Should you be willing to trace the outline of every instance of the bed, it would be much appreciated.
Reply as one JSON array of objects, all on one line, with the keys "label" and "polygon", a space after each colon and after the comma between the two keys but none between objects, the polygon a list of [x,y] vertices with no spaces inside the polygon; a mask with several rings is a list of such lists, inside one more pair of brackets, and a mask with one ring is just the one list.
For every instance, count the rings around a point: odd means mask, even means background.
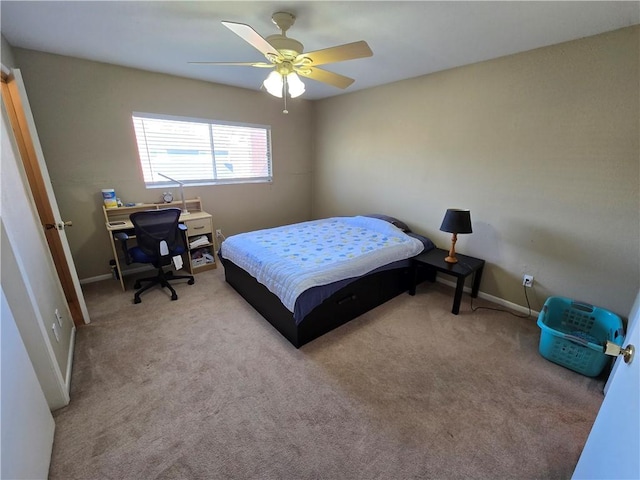
[{"label": "bed", "polygon": [[382,215],[366,215],[350,217],[334,217],[230,236],[221,244],[219,255],[225,270],[225,280],[292,344],[297,348],[408,290],[415,280],[411,257],[435,247],[430,239],[412,232],[404,223],[393,217]]}]

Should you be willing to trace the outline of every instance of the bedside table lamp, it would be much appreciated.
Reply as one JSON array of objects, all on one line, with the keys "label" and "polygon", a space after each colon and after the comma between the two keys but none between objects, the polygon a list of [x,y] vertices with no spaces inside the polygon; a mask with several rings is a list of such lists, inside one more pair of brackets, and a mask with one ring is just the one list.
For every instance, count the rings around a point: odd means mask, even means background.
[{"label": "bedside table lamp", "polygon": [[440,228],[441,231],[452,233],[452,242],[449,254],[444,260],[448,263],[457,263],[458,261],[455,255],[455,246],[458,234],[465,234],[472,233],[472,229],[470,215],[470,211],[462,209],[447,209],[446,213]]}]

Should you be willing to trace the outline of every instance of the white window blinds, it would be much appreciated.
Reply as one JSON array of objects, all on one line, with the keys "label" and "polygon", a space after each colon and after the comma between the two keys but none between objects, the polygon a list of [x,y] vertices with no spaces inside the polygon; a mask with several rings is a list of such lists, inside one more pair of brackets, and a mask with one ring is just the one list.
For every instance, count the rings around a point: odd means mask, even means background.
[{"label": "white window blinds", "polygon": [[146,186],[164,186],[172,183],[158,174],[160,173],[187,184],[202,184],[268,182],[272,181],[270,130],[270,126],[231,123],[188,118],[155,115],[135,112],[132,116],[142,170]]}]

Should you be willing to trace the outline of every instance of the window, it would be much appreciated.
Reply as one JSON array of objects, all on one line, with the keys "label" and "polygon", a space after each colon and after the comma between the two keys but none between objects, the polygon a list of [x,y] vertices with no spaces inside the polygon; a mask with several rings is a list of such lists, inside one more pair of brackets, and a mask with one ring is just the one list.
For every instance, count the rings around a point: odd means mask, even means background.
[{"label": "window", "polygon": [[245,124],[158,115],[134,112],[132,116],[144,181],[147,187],[164,186],[173,183],[158,174],[162,174],[189,185],[232,183],[272,182],[270,126]]}]

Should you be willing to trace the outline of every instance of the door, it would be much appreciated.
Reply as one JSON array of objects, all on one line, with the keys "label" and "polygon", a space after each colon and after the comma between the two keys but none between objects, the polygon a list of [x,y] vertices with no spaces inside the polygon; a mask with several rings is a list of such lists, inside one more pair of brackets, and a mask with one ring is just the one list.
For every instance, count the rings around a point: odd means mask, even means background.
[{"label": "door", "polygon": [[54,420],[41,389],[2,288],[0,288],[0,316],[2,332],[0,354],[1,375],[0,400],[2,407],[0,414],[1,423],[0,454],[2,461],[0,465],[0,478],[11,479],[47,479],[54,437]]},{"label": "door", "polygon": [[74,324],[78,326],[91,322],[89,316],[65,232],[66,223],[62,220],[55,197],[39,140],[20,71],[14,68],[8,76],[2,78],[2,94],[27,176],[30,188],[40,220],[71,314]]},{"label": "door", "polygon": [[609,387],[573,475],[573,479],[631,479],[636,480],[640,478],[640,355],[637,350],[640,345],[640,293],[639,291],[629,318],[629,324],[624,346],[631,344],[636,347],[636,355],[631,364],[626,364],[620,356],[616,361],[616,366],[608,383]]},{"label": "door", "polygon": [[12,132],[4,99],[1,103],[0,132],[0,146],[2,162],[2,172],[0,176],[0,282],[15,321],[50,409],[53,410],[69,404],[69,397],[74,342],[76,328],[45,237],[29,186],[25,170],[15,137]]}]

